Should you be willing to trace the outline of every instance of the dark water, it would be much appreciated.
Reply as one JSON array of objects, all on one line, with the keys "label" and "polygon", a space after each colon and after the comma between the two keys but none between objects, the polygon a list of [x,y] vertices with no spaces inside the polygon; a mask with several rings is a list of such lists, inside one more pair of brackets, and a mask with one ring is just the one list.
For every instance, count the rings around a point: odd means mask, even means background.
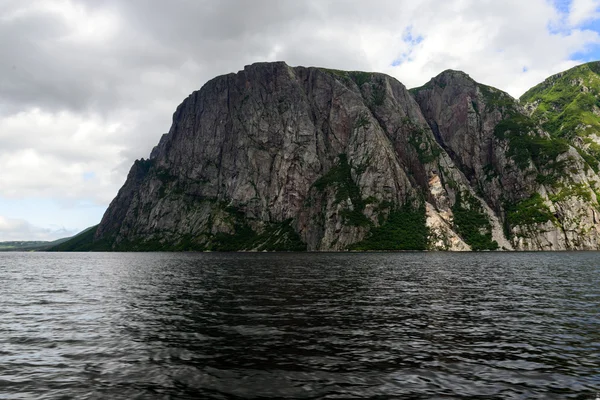
[{"label": "dark water", "polygon": [[520,254],[90,254],[0,253],[0,399],[115,399],[264,398],[333,399],[350,398],[595,399],[600,389],[600,253]]}]

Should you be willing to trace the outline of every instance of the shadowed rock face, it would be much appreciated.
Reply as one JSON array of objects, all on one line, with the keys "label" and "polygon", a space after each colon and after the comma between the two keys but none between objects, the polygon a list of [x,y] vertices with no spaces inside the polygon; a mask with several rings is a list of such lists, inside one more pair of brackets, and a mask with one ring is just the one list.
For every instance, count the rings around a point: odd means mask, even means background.
[{"label": "shadowed rock face", "polygon": [[[522,111],[514,99],[502,92],[478,84],[462,73],[448,70],[411,94],[399,81],[382,74],[294,67],[279,62],[254,64],[237,73],[217,77],[189,96],[176,110],[170,131],[163,136],[148,160],[137,160],[95,233],[95,241],[112,244],[114,250],[276,250],[415,249],[478,250],[499,248],[536,249],[597,248],[595,187],[591,183],[596,176],[573,148],[559,146],[554,152],[572,171],[558,180],[569,188],[576,184],[589,189],[592,196],[581,201],[567,195],[557,201],[561,190],[549,189],[543,177],[549,175],[546,157],[532,147],[525,156],[513,148],[527,137],[551,141],[540,128],[521,121]],[[586,239],[575,240],[581,232],[574,219],[585,222]],[[505,130],[501,121],[514,121],[519,129],[508,123]]]},{"label": "shadowed rock face", "polygon": [[477,189],[494,211],[502,216],[505,201],[516,202],[528,197],[535,192],[537,171],[530,171],[530,166],[518,167],[508,155],[507,141],[499,138],[494,131],[500,122],[522,112],[516,100],[505,93],[493,88],[478,84],[463,72],[449,70],[432,79],[427,85],[411,90],[437,140],[469,180],[470,184]]}]

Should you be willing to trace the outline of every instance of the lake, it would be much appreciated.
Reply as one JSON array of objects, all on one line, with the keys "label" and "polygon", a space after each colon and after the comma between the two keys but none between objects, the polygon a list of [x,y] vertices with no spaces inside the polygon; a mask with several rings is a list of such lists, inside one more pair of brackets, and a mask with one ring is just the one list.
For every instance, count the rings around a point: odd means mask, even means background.
[{"label": "lake", "polygon": [[384,398],[435,399],[595,399],[600,389],[600,252],[574,253],[324,253],[261,253],[257,254],[177,253],[0,253],[0,399],[108,399],[277,398],[300,399]]}]

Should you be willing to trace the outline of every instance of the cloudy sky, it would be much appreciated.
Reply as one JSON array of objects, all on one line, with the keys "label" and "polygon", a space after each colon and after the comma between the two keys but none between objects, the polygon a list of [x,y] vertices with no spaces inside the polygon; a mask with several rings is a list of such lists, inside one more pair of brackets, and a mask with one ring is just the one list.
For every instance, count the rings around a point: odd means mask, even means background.
[{"label": "cloudy sky", "polygon": [[445,69],[461,69],[479,81],[518,95],[550,75],[586,61],[600,59],[600,0],[248,0],[0,0],[0,240],[47,240],[68,236],[100,221],[103,213],[123,182],[134,159],[147,156],[162,134],[168,131],[175,107],[189,94],[215,75],[238,71],[252,62],[282,60],[292,65],[386,72],[410,87],[420,86]]}]

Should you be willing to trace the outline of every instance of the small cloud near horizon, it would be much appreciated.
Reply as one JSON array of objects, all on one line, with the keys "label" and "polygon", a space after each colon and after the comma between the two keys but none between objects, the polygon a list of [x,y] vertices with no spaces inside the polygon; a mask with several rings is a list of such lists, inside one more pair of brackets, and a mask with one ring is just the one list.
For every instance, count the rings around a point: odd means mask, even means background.
[{"label": "small cloud near horizon", "polygon": [[63,227],[53,229],[49,228],[44,228],[35,226],[23,219],[14,219],[0,216],[0,242],[15,241],[51,241],[72,236],[77,233],[77,231],[69,230]]}]

